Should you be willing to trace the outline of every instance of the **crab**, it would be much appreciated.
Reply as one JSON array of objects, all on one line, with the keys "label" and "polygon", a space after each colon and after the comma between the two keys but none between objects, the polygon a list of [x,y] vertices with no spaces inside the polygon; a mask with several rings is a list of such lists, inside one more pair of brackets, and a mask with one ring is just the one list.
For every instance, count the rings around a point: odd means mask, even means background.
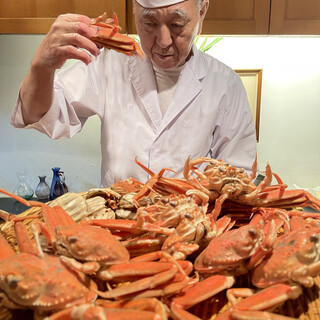
[{"label": "crab", "polygon": [[[198,278],[193,278],[189,276],[193,269],[192,263],[188,261],[177,261],[167,253],[162,251],[157,251],[140,256],[132,259],[126,263],[114,265],[110,267],[100,269],[97,273],[97,277],[103,281],[107,281],[112,290],[102,291],[97,291],[100,297],[107,299],[131,299],[169,296],[178,293],[185,287],[198,281]],[[76,270],[83,271],[82,265],[75,260],[65,257],[61,257],[61,260],[67,265]],[[118,286],[119,283],[124,285]]]},{"label": "crab", "polygon": [[[44,221],[39,220],[35,221],[31,224],[31,229],[39,252],[44,256],[43,248],[48,252],[63,256],[69,257],[80,261],[82,265],[81,272],[88,274],[95,274],[101,267],[127,262],[130,258],[129,252],[117,239],[109,230],[121,230],[128,233],[139,234],[149,231],[171,234],[171,230],[147,224],[144,228],[139,228],[136,221],[105,219],[82,221],[82,223],[76,223],[61,207],[57,206],[51,208],[48,204],[35,201],[29,201],[0,188],[0,192],[10,196],[28,206],[32,206],[41,207],[41,215]],[[16,217],[15,220],[22,220],[26,219],[39,218],[39,216],[28,216],[26,217]],[[40,235],[44,236],[46,243],[44,244]]]},{"label": "crab", "polygon": [[[96,291],[101,296],[108,299],[120,297],[142,292],[151,288],[157,288],[156,295],[164,293],[169,294],[172,290],[176,291],[194,281],[186,275],[192,271],[192,264],[189,262],[184,262],[178,263],[168,254],[164,252],[153,253],[152,257],[139,257],[139,261],[129,261],[129,254],[125,247],[107,230],[103,228],[85,224],[77,224],[59,207],[50,207],[46,204],[33,201],[27,201],[4,190],[0,189],[1,192],[11,196],[29,206],[39,206],[43,209],[41,213],[44,218],[45,222],[36,221],[31,224],[35,238],[36,247],[41,258],[45,258],[46,256],[42,249],[39,237],[39,233],[43,233],[49,244],[53,249],[53,253],[58,254],[57,259],[71,270],[80,274],[95,275],[100,279],[104,281],[116,281],[117,278],[126,278],[131,280],[132,276],[139,279],[126,286],[117,287],[110,291],[104,292]],[[20,217],[13,216],[9,216],[16,224],[23,223],[19,220],[30,219],[34,216]],[[161,258],[168,262],[160,261],[154,261],[151,268],[151,275],[149,274],[150,262]],[[154,230],[163,230],[163,229],[154,225]],[[133,225],[129,224],[129,229],[133,229]],[[91,223],[95,220],[90,220],[85,223]],[[19,232],[16,237],[20,237]],[[167,282],[172,280],[172,284]],[[97,220],[99,222],[106,220]],[[159,286],[165,286],[161,289]],[[110,221],[109,225],[114,222]]]},{"label": "crab", "polygon": [[184,291],[182,295],[172,299],[171,305],[171,309],[174,315],[178,319],[183,319],[191,315],[185,310],[200,302],[205,300],[224,290],[232,287],[235,282],[236,276],[245,274],[259,264],[266,254],[270,252],[276,239],[278,229],[283,225],[284,221],[276,216],[268,221],[264,221],[264,217],[260,216],[259,218],[254,219],[252,223],[223,233],[219,236],[212,239],[207,247],[196,259],[194,265],[195,270],[202,275],[204,279]]},{"label": "crab", "polygon": [[138,43],[132,38],[126,35],[118,33],[121,30],[116,13],[113,13],[113,18],[108,18],[106,12],[100,16],[94,19],[91,23],[91,25],[96,26],[100,29],[95,36],[90,39],[100,45],[109,49],[112,49],[124,54],[132,56],[132,55],[136,54],[143,60],[145,59],[145,55],[141,49]]},{"label": "crab", "polygon": [[[317,222],[313,224],[305,221],[296,216],[294,220],[295,224],[292,230],[278,237],[274,243],[271,255],[265,258],[262,263],[253,270],[252,279],[252,283],[257,287],[264,288],[277,283],[292,283],[299,284],[305,287],[309,287],[313,286],[314,282],[313,278],[320,273],[320,224]],[[295,220],[299,220],[298,224]]]},{"label": "crab", "polygon": [[[315,197],[305,190],[286,190],[288,185],[285,185],[279,176],[272,171],[268,163],[266,167],[266,175],[263,181],[256,187],[252,181],[256,174],[257,163],[256,159],[252,166],[252,172],[250,177],[243,168],[237,168],[223,161],[205,157],[200,157],[192,160],[190,158],[185,162],[184,175],[185,179],[191,183],[197,188],[208,194],[210,203],[214,203],[214,209],[212,214],[217,217],[220,214],[223,203],[227,200],[243,206],[260,207],[272,207],[288,209],[299,207],[305,207],[309,206],[315,210],[320,211],[320,200]],[[203,172],[200,171],[197,166],[204,164],[208,163]],[[271,185],[273,176],[277,179],[277,184]],[[192,175],[192,173],[196,174],[197,178]]]},{"label": "crab", "polygon": [[14,221],[15,232],[19,234],[18,241],[20,253],[16,253],[9,244],[1,233],[0,236],[0,287],[1,291],[2,305],[10,309],[33,309],[36,315],[46,315],[79,304],[81,304],[95,300],[97,295],[95,291],[97,287],[93,281],[89,279],[86,275],[78,271],[72,269],[63,264],[59,257],[48,255],[42,256],[39,252],[29,236],[25,226],[22,221]]},{"label": "crab", "polygon": [[185,194],[188,190],[195,189],[192,183],[191,183],[185,179],[181,179],[164,177],[165,171],[170,171],[175,173],[175,171],[169,168],[164,168],[157,174],[138,161],[137,156],[134,161],[151,176],[138,193],[134,196],[133,200],[137,208],[143,205],[143,203],[148,202],[144,199],[151,199],[150,203],[154,203],[163,196],[167,196],[173,194],[179,195],[180,194]]},{"label": "crab", "polygon": [[[312,287],[314,284],[314,277],[320,274],[320,226],[318,221],[313,219],[309,221],[298,216],[294,215],[290,221],[290,230],[286,230],[283,234],[277,237],[269,253],[264,256],[263,260],[252,268],[251,281],[253,285],[261,290],[257,290],[245,288],[233,288],[228,290],[227,294],[228,298],[233,305],[230,309],[219,315],[216,319],[222,320],[250,318],[261,319],[294,319],[292,318],[272,313],[276,308],[280,306],[288,299],[297,299],[303,292],[303,287]],[[238,302],[235,297],[239,297],[246,298]]]},{"label": "crab", "polygon": [[234,222],[227,216],[223,217],[217,221],[212,220],[210,215],[207,214],[208,198],[205,194],[198,190],[189,190],[186,194],[163,196],[154,204],[144,207],[139,207],[136,216],[137,222],[139,226],[143,226],[148,223],[161,227],[169,228],[173,230],[172,234],[166,236],[157,234],[153,235],[148,234],[145,236],[141,236],[122,242],[130,252],[130,255],[136,255],[144,251],[161,250],[169,253],[177,260],[183,260],[201,247],[206,246],[212,238],[228,230],[233,226]]}]

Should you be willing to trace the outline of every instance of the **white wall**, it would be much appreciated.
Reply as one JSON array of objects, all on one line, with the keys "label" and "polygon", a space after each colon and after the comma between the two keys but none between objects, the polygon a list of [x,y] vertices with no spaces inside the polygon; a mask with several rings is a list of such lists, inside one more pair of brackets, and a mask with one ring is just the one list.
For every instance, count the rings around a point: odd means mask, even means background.
[{"label": "white wall", "polygon": [[17,173],[22,170],[26,172],[30,185],[35,189],[39,181],[38,175],[47,175],[47,182],[50,186],[52,175],[52,167],[58,166],[64,171],[69,191],[80,192],[99,186],[100,178],[100,123],[97,117],[90,118],[81,133],[68,140],[52,141],[46,136],[34,130],[22,130],[14,129],[10,124],[10,118],[20,85],[29,67],[35,51],[43,38],[43,35],[0,35],[0,161],[0,186],[12,192],[18,182]]},{"label": "white wall", "polygon": [[319,58],[320,46],[320,38],[276,37],[226,37],[210,50],[210,54],[236,69],[259,68],[263,69],[263,73],[260,124],[260,137],[258,145],[258,160],[260,168],[263,171],[268,161],[274,172],[278,173],[283,180],[290,188],[294,188],[294,184],[303,187],[314,188],[320,185],[320,62]]},{"label": "white wall", "polygon": [[[258,144],[258,160],[260,169],[264,171],[265,165],[268,161],[273,169],[292,189],[295,185],[311,188],[320,186],[320,124],[320,63],[319,59],[320,39],[316,37],[224,37],[222,41],[212,47],[208,53],[235,69],[263,69],[260,133],[260,140]],[[54,141],[33,130],[18,130],[11,127],[10,116],[20,84],[26,73],[33,55],[43,36],[39,35],[0,35],[0,186],[11,191],[17,182],[16,172],[26,170],[31,185],[35,188],[38,181],[38,175],[46,174],[50,183],[52,166],[59,166],[64,170],[67,183],[71,191],[80,192],[99,185],[100,158],[99,139],[100,130],[98,118],[90,119],[82,132],[70,140]]]}]

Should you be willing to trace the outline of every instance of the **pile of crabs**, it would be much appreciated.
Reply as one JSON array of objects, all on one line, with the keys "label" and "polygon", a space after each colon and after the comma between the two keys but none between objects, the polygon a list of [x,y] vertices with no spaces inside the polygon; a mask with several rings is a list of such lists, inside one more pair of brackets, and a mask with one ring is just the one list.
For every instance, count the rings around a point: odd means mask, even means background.
[{"label": "pile of crabs", "polygon": [[[320,226],[319,221],[320,201],[304,190],[288,190],[279,177],[267,166],[264,180],[257,186],[251,182],[257,173],[254,164],[251,177],[244,171],[221,161],[209,158],[198,158],[185,161],[184,178],[178,179],[166,177],[164,168],[157,175],[137,161],[150,175],[150,179],[144,184],[132,179],[117,182],[109,188],[98,190],[99,196],[106,198],[105,205],[114,211],[118,208],[123,216],[93,218],[76,221],[61,206],[25,200],[2,189],[0,191],[31,207],[39,207],[38,213],[25,216],[10,215],[2,211],[1,215],[14,230],[19,249],[18,253],[8,242],[5,236],[0,236],[0,293],[2,306],[11,310],[18,309],[32,310],[35,319],[137,319],[199,319],[192,311],[192,307],[219,294],[224,294],[229,301],[229,307],[216,313],[216,319],[294,319],[277,313],[277,308],[289,299],[298,299],[304,287],[312,287],[316,276],[320,274]],[[236,286],[238,278],[244,275],[250,279],[250,288],[240,288]],[[301,211],[304,206],[314,208],[312,212]],[[129,204],[124,211],[124,201]],[[26,220],[30,222],[28,231]]]}]

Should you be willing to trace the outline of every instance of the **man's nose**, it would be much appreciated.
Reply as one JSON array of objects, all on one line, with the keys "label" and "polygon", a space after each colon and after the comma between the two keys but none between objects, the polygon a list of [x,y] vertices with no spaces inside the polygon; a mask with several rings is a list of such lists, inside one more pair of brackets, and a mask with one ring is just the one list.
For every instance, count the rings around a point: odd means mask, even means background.
[{"label": "man's nose", "polygon": [[160,27],[158,32],[156,41],[158,45],[162,48],[165,48],[171,45],[172,43],[172,38],[170,29],[166,26],[164,25]]}]

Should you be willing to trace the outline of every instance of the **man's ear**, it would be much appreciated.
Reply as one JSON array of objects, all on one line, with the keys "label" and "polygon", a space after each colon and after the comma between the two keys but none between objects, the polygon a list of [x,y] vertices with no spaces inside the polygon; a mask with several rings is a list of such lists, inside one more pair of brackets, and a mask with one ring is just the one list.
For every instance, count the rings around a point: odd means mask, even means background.
[{"label": "man's ear", "polygon": [[209,6],[209,0],[203,0],[200,11],[200,18],[198,30],[198,36],[201,33],[202,29],[203,22]]},{"label": "man's ear", "polygon": [[207,12],[209,5],[209,0],[203,0],[200,11],[200,17],[202,20],[203,21]]}]

